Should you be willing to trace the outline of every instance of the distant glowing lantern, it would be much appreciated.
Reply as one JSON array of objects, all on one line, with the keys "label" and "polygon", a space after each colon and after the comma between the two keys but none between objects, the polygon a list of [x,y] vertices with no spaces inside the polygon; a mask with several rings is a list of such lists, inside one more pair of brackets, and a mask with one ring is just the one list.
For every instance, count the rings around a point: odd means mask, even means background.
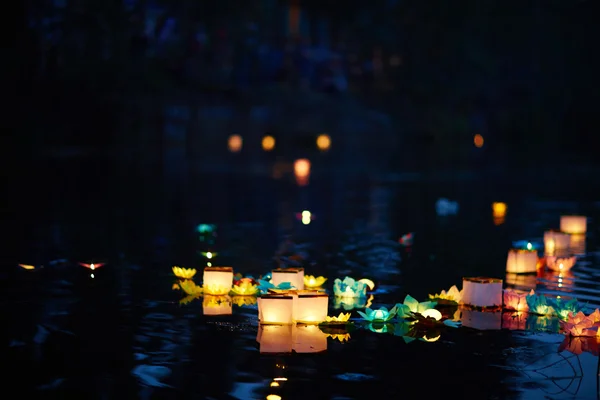
[{"label": "distant glowing lantern", "polygon": [[240,135],[234,134],[236,135],[231,135],[228,140],[228,147],[230,151],[230,152],[234,152],[236,153],[242,150],[243,140]]},{"label": "distant glowing lantern", "polygon": [[570,240],[570,250],[573,254],[578,255],[582,255],[586,253],[586,235],[584,234],[572,234]]},{"label": "distant glowing lantern", "polygon": [[513,273],[534,273],[537,271],[538,259],[538,255],[536,250],[511,249],[508,253],[507,261],[506,266],[506,272]]},{"label": "distant glowing lantern", "polygon": [[324,151],[325,151],[329,150],[331,143],[331,138],[326,134],[322,134],[320,135],[319,135],[316,141],[317,146],[319,150]]},{"label": "distant glowing lantern", "polygon": [[79,263],[79,265],[89,269],[93,271],[105,265],[102,263],[93,263],[89,264],[83,263]]},{"label": "distant glowing lantern", "polygon": [[496,218],[504,218],[506,215],[507,210],[507,206],[506,203],[500,202],[493,202],[492,205],[493,217]]},{"label": "distant glowing lantern", "polygon": [[297,353],[315,353],[325,351],[327,350],[327,335],[315,325],[298,325],[294,327],[295,332],[293,336],[294,338],[293,350]]},{"label": "distant glowing lantern", "polygon": [[570,243],[571,238],[569,234],[563,232],[552,230],[544,232],[544,240],[545,254],[550,255],[564,251],[569,249]]},{"label": "distant glowing lantern", "polygon": [[271,283],[277,286],[282,283],[288,282],[292,285],[294,289],[299,290],[304,290],[304,268],[278,268],[273,270],[272,269],[272,274]]},{"label": "distant glowing lantern", "polygon": [[301,186],[308,185],[309,180],[311,165],[310,161],[307,159],[299,159],[294,162],[294,172],[296,179],[297,183]]},{"label": "distant glowing lantern", "polygon": [[506,286],[515,289],[520,290],[524,290],[528,291],[536,288],[537,283],[537,279],[536,275],[528,274],[524,275],[526,274],[507,273],[505,279]]},{"label": "distant glowing lantern", "polygon": [[585,216],[565,215],[560,217],[560,231],[571,234],[585,234],[587,229],[587,219]]},{"label": "distant glowing lantern", "polygon": [[294,299],[292,295],[264,295],[258,298],[258,316],[260,324],[275,324],[284,325],[293,323],[293,313]]},{"label": "distant glowing lantern", "polygon": [[554,271],[561,272],[567,271],[571,269],[576,263],[577,257],[573,255],[569,256],[562,257],[556,256],[546,256],[546,264],[548,268]]},{"label": "distant glowing lantern", "polygon": [[224,295],[217,296],[213,295],[205,295],[203,299],[203,314],[212,316],[221,315],[232,315],[232,300],[230,296]]},{"label": "distant glowing lantern", "polygon": [[207,267],[204,269],[203,280],[203,288],[205,294],[220,295],[225,295],[230,293],[233,281],[233,268],[229,267]]},{"label": "distant glowing lantern", "polygon": [[502,312],[488,312],[473,310],[465,309],[461,309],[461,322],[463,326],[479,330],[497,330],[501,329],[502,325]]},{"label": "distant glowing lantern", "polygon": [[501,279],[482,277],[474,277],[472,278],[463,278],[463,287],[462,304],[475,307],[493,307],[502,305],[503,293],[503,282]]},{"label": "distant glowing lantern", "polygon": [[172,266],[172,270],[175,276],[182,279],[192,279],[193,277],[196,273],[196,269],[192,268],[184,268],[176,266]]},{"label": "distant glowing lantern", "polygon": [[293,310],[293,321],[308,324],[314,324],[322,322],[326,320],[328,311],[328,302],[329,298],[326,293],[311,291],[300,291],[293,294],[294,301]]},{"label": "distant glowing lantern", "polygon": [[473,139],[475,147],[479,148],[483,147],[484,141],[482,135],[478,134],[476,134]]},{"label": "distant glowing lantern", "polygon": [[269,135],[265,136],[264,136],[262,140],[262,146],[263,150],[268,151],[270,151],[274,149],[275,147],[276,141],[274,137]]},{"label": "distant glowing lantern", "polygon": [[24,264],[18,264],[19,266],[20,267],[26,270],[34,270],[35,268],[35,266],[34,265]]},{"label": "distant glowing lantern", "polygon": [[311,220],[311,212],[307,210],[303,210],[301,214],[301,220],[304,225],[306,225],[310,224]]},{"label": "distant glowing lantern", "polygon": [[503,297],[504,309],[510,310],[521,311],[528,311],[528,306],[526,298],[529,293],[510,289],[505,289],[503,293]]},{"label": "distant glowing lantern", "polygon": [[327,280],[328,279],[322,276],[317,277],[310,275],[305,275],[304,278],[304,283],[305,287],[310,289],[313,288],[318,288],[322,286]]},{"label": "distant glowing lantern", "polygon": [[294,325],[260,325],[258,328],[257,341],[260,345],[259,349],[260,353],[279,353],[283,354],[292,352],[293,348],[293,333]]}]

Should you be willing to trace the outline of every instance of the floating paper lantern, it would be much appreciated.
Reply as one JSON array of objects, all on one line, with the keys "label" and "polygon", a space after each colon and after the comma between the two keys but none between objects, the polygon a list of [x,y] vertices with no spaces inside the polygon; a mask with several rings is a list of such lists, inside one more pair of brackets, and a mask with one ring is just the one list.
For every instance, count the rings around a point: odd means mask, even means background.
[{"label": "floating paper lantern", "polygon": [[313,291],[308,291],[304,292],[300,291],[293,294],[294,301],[293,310],[293,320],[296,322],[315,324],[326,320],[328,309],[328,300],[329,298],[327,294]]},{"label": "floating paper lantern", "polygon": [[304,268],[278,268],[273,270],[272,269],[272,274],[271,283],[277,286],[282,283],[287,282],[291,283],[292,287],[297,290],[304,290]]},{"label": "floating paper lantern", "polygon": [[331,143],[331,138],[326,134],[322,134],[317,137],[316,143],[318,148],[318,149],[322,151],[326,151],[329,150]]},{"label": "floating paper lantern", "polygon": [[257,342],[260,344],[259,349],[260,353],[291,353],[293,348],[294,341],[293,340],[293,333],[294,325],[261,325],[258,327]]},{"label": "floating paper lantern", "polygon": [[309,180],[311,164],[308,159],[299,159],[294,162],[294,172],[298,185],[303,186],[308,184]]},{"label": "floating paper lantern", "polygon": [[264,295],[258,298],[258,316],[260,324],[279,324],[284,325],[293,323],[293,311],[294,299],[292,295]]},{"label": "floating paper lantern", "polygon": [[293,350],[297,353],[317,353],[327,350],[327,335],[322,331],[321,331],[317,325],[296,325],[294,328],[294,341]]},{"label": "floating paper lantern", "polygon": [[479,330],[497,330],[501,329],[502,325],[502,312],[486,312],[474,310],[465,309],[461,309],[461,322],[464,327],[468,327]]},{"label": "floating paper lantern", "polygon": [[571,269],[576,263],[577,257],[573,255],[567,256],[562,257],[556,256],[546,256],[546,264],[548,268],[554,271],[561,272],[567,271]]},{"label": "floating paper lantern", "polygon": [[507,273],[504,281],[507,287],[514,289],[528,291],[536,288],[537,282],[537,276],[529,274],[525,275],[526,274]]},{"label": "floating paper lantern", "polygon": [[212,316],[221,315],[232,315],[232,300],[230,296],[226,295],[205,295],[203,299],[203,314]]},{"label": "floating paper lantern", "polygon": [[208,267],[204,268],[203,281],[204,294],[221,295],[228,294],[231,290],[233,279],[233,268],[229,267]]},{"label": "floating paper lantern", "polygon": [[[503,293],[503,297],[504,309],[518,311],[528,311],[528,305],[526,300],[528,293],[509,289],[505,289]],[[529,292],[533,294],[533,291]]]},{"label": "floating paper lantern", "polygon": [[560,253],[562,251],[568,250],[570,246],[570,242],[571,238],[569,234],[562,232],[554,230],[544,232],[544,238],[545,254],[552,255],[556,253]]},{"label": "floating paper lantern", "polygon": [[506,272],[522,274],[523,273],[535,273],[537,269],[538,260],[538,256],[537,251],[531,250],[511,249],[508,253],[506,268]]},{"label": "floating paper lantern", "polygon": [[587,219],[585,216],[565,215],[566,216],[561,216],[560,221],[560,230],[567,233],[572,234],[585,234],[587,229]]},{"label": "floating paper lantern", "polygon": [[494,307],[502,305],[503,291],[502,285],[503,281],[499,279],[483,277],[476,277],[472,278],[463,278],[463,287],[462,304],[474,307]]},{"label": "floating paper lantern", "polygon": [[316,277],[311,275],[307,275],[305,276],[304,277],[304,286],[307,288],[318,288],[322,286],[328,278],[321,276]]},{"label": "floating paper lantern", "polygon": [[507,210],[507,206],[506,203],[500,202],[494,202],[493,204],[492,202],[492,207],[493,217],[496,218],[505,218]]},{"label": "floating paper lantern", "polygon": [[570,238],[570,252],[571,252],[576,255],[582,255],[586,253],[586,235],[584,234],[572,234]]}]

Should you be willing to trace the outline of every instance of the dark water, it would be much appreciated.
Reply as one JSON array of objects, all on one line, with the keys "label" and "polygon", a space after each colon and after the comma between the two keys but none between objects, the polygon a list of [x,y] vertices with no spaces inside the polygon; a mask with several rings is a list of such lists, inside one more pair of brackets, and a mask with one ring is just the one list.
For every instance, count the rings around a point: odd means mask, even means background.
[{"label": "dark water", "polygon": [[[326,338],[326,351],[315,354],[266,355],[259,350],[272,339],[258,339],[257,307],[234,298],[231,315],[205,316],[202,298],[180,305],[181,291],[173,290],[172,264],[198,268],[197,284],[206,261],[198,252],[216,251],[215,264],[234,266],[235,271],[256,276],[267,272],[281,260],[281,244],[289,240],[295,244],[287,254],[305,253],[303,264],[308,274],[328,276],[327,289],[337,276],[370,277],[379,286],[372,299],[373,306],[391,306],[409,294],[423,302],[431,294],[461,283],[462,277],[479,275],[506,278],[506,286],[577,298],[594,308],[600,306],[599,202],[584,188],[561,184],[549,188],[534,182],[476,176],[471,179],[392,181],[370,176],[315,173],[307,187],[299,187],[289,178],[276,179],[256,174],[177,175],[168,179],[124,177],[101,165],[65,163],[45,166],[44,172],[29,177],[27,182],[41,191],[43,197],[18,201],[14,247],[6,250],[10,260],[2,271],[2,304],[9,384],[27,395],[48,398],[153,398],[260,399],[272,394],[285,398],[432,398],[444,395],[478,399],[489,398],[598,399],[598,355],[590,352],[587,341],[574,341],[559,353],[565,335],[533,329],[544,321],[514,321],[499,314],[486,323],[496,329],[484,330],[464,327],[444,330],[437,342],[407,342],[393,334],[366,329],[351,331],[349,340]],[[505,276],[506,253],[513,240],[539,240],[546,229],[558,227],[560,214],[581,213],[589,216],[585,255],[569,273],[561,277],[548,271],[516,280]],[[459,203],[459,214],[442,217],[435,213],[435,201],[442,196]],[[201,223],[216,224],[218,235],[213,243],[200,241],[194,227]],[[509,204],[505,222],[495,226],[490,208],[494,200]],[[397,245],[397,237],[414,231],[415,241],[410,249]],[[323,347],[323,335],[305,332],[306,344]],[[309,225],[302,225],[297,214],[309,209],[314,217]],[[103,262],[107,265],[93,272],[76,263]],[[330,298],[330,316],[344,310]],[[36,270],[19,269],[16,263],[35,264]],[[48,263],[61,257],[70,261],[53,265]]]}]

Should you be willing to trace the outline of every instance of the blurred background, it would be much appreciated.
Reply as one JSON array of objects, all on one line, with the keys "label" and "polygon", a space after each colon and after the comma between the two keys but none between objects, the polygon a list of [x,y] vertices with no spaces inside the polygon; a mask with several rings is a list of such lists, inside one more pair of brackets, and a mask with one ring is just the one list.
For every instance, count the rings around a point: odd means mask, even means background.
[{"label": "blurred background", "polygon": [[[269,0],[237,1],[29,0],[15,8],[18,29],[16,52],[6,63],[14,69],[14,105],[20,111],[7,116],[16,125],[15,146],[6,146],[4,174],[11,179],[12,205],[21,211],[6,218],[18,227],[63,219],[63,212],[87,207],[84,216],[123,221],[157,197],[167,197],[160,207],[189,220],[185,228],[191,232],[201,218],[188,215],[210,196],[215,199],[205,209],[223,203],[223,198],[244,198],[248,201],[236,212],[244,220],[249,204],[266,207],[253,193],[270,193],[269,184],[250,183],[253,176],[277,179],[292,173],[294,160],[305,157],[311,161],[311,177],[328,176],[325,186],[335,193],[339,175],[364,177],[351,183],[358,193],[376,180],[394,183],[432,179],[451,185],[472,180],[543,183],[550,192],[574,186],[591,191],[598,182],[597,89],[596,25],[591,1],[565,0],[500,1],[386,0],[363,1]],[[109,218],[103,213],[110,208],[123,210]],[[249,220],[265,218],[258,210]],[[216,188],[228,188],[226,197]],[[155,219],[146,215],[137,220]]]}]

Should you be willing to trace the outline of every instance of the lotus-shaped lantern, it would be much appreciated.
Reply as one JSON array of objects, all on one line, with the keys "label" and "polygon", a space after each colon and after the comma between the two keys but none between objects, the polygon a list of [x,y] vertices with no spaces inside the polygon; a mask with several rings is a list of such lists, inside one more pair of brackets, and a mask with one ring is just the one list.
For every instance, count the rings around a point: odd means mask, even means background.
[{"label": "lotus-shaped lantern", "polygon": [[193,277],[196,273],[196,269],[192,268],[183,268],[178,266],[174,266],[173,265],[172,270],[176,277],[183,279],[192,279]]},{"label": "lotus-shaped lantern", "polygon": [[278,291],[283,292],[288,291],[294,288],[290,282],[283,282],[277,285],[275,285],[271,282],[260,279],[258,282],[258,288],[261,294],[265,294],[270,291],[276,292]]},{"label": "lotus-shaped lantern", "polygon": [[254,284],[253,279],[249,278],[242,278],[242,279],[235,281],[230,291],[235,295],[244,296],[253,296],[259,294],[260,290],[257,284]]},{"label": "lotus-shaped lantern", "polygon": [[185,280],[180,283],[181,290],[182,289],[186,294],[190,295],[195,296],[201,295],[203,292],[203,288],[195,284],[193,281],[189,280]]},{"label": "lotus-shaped lantern", "polygon": [[560,297],[555,298],[557,299],[548,299],[548,303],[550,304],[557,315],[560,319],[566,320],[570,314],[576,314],[583,310],[584,307],[583,304],[579,303],[577,299],[566,300]]},{"label": "lotus-shaped lantern", "polygon": [[556,315],[556,312],[552,306],[544,295],[539,295],[534,293],[526,296],[526,301],[529,308],[529,312],[533,314],[541,315],[546,316]]},{"label": "lotus-shaped lantern", "polygon": [[550,255],[545,257],[545,263],[548,268],[554,271],[559,272],[564,272],[568,271],[576,264],[577,258],[575,255],[567,255],[563,257],[554,255]]},{"label": "lotus-shaped lantern", "polygon": [[600,336],[599,327],[600,329],[600,323],[596,323],[594,319],[593,313],[587,316],[581,311],[576,314],[569,312],[566,323],[561,321],[561,329],[568,335],[578,337],[593,337]]},{"label": "lotus-shaped lantern", "polygon": [[325,321],[322,322],[321,325],[334,325],[347,324],[351,315],[350,313],[341,313],[337,316],[327,316]]},{"label": "lotus-shaped lantern", "polygon": [[[529,309],[526,298],[527,298],[528,294],[514,290],[510,289],[505,289],[503,295],[504,308],[508,310],[512,310],[525,312]],[[533,295],[535,294],[532,289],[529,295]]]},{"label": "lotus-shaped lantern", "polygon": [[402,304],[399,303],[395,306],[398,310],[397,314],[399,318],[414,318],[414,314],[421,314],[427,310],[431,309],[435,307],[437,303],[433,301],[419,302],[411,296],[407,295],[404,300]]},{"label": "lotus-shaped lantern", "polygon": [[462,296],[462,291],[459,291],[456,285],[453,285],[447,292],[444,290],[437,294],[429,294],[429,298],[436,301],[438,304],[442,304],[446,303],[451,304],[457,304],[461,302]]},{"label": "lotus-shaped lantern", "polygon": [[383,323],[389,321],[394,318],[397,312],[397,308],[394,306],[389,312],[386,307],[382,307],[376,310],[370,308],[366,308],[364,312],[358,311],[358,314],[362,316],[363,319],[372,323]]},{"label": "lotus-shaped lantern", "polygon": [[310,289],[318,288],[322,286],[327,280],[327,278],[320,276],[316,277],[311,275],[305,275],[303,279],[304,279],[304,282],[305,288]]},{"label": "lotus-shaped lantern", "polygon": [[366,297],[367,286],[364,282],[356,281],[350,277],[345,277],[342,281],[338,278],[335,279],[333,289],[335,296],[342,297],[348,297],[353,298],[362,297]]}]

